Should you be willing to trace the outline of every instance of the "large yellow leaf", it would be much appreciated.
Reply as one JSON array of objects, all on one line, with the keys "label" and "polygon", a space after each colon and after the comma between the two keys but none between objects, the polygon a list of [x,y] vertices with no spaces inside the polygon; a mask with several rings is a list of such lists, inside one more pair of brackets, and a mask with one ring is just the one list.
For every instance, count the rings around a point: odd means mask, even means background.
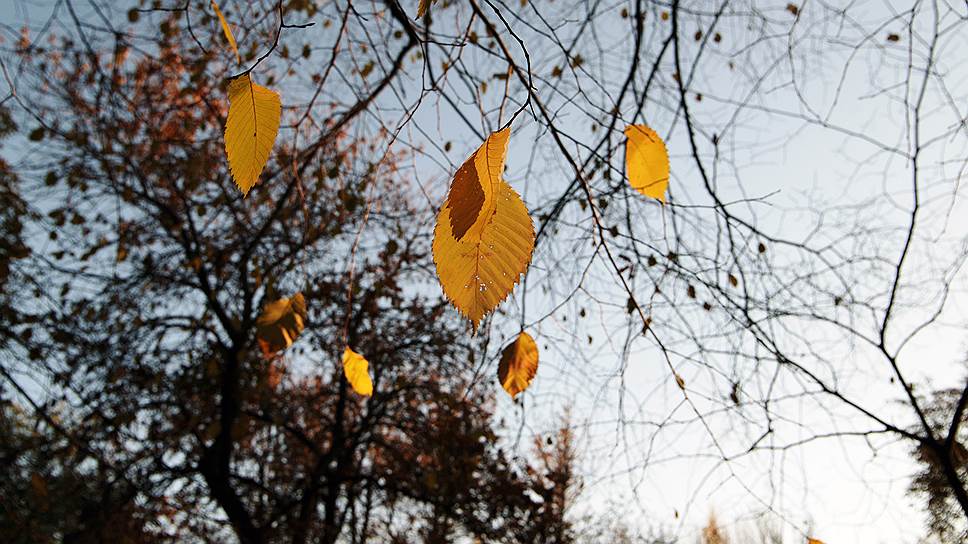
[{"label": "large yellow leaf", "polygon": [[223,32],[235,54],[239,63],[241,64],[241,59],[236,41],[227,21],[221,11],[216,1],[215,0],[211,0],[211,5],[215,12],[220,22]]},{"label": "large yellow leaf", "polygon": [[535,235],[532,221],[521,198],[501,177],[503,171],[509,134],[508,128],[491,135],[457,172],[446,201],[438,216],[434,234],[433,254],[438,276],[444,292],[460,313],[470,319],[475,331],[483,317],[504,300],[527,269],[533,252]]},{"label": "large yellow leaf", "polygon": [[356,393],[365,396],[371,396],[373,391],[372,381],[368,373],[368,362],[365,358],[348,347],[346,347],[342,356],[343,368],[345,377]]},{"label": "large yellow leaf", "polygon": [[291,298],[283,298],[266,304],[256,322],[257,338],[260,347],[267,358],[278,352],[287,348],[292,344],[303,330],[306,317],[306,306],[302,293],[297,293]]},{"label": "large yellow leaf", "polygon": [[530,384],[536,373],[538,365],[538,348],[531,336],[522,331],[515,341],[503,349],[498,370],[498,375],[501,385],[513,398],[519,393],[524,391]]},{"label": "large yellow leaf", "polygon": [[645,125],[630,125],[624,130],[627,138],[626,147],[626,163],[627,173],[631,185],[642,194],[665,202],[665,195],[669,182],[670,164],[667,150],[664,143],[655,131]]},{"label": "large yellow leaf", "polygon": [[248,73],[230,80],[228,91],[230,103],[228,118],[225,130],[225,147],[232,175],[237,185],[245,196],[257,180],[267,161],[277,135],[281,117],[281,103],[279,95],[275,92],[252,82]]}]

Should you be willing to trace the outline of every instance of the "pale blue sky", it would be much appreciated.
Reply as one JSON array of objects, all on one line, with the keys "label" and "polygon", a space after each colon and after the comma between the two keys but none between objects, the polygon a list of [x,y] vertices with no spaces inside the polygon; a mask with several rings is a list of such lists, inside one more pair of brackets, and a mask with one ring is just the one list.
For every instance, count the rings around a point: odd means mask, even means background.
[{"label": "pale blue sky", "polygon": [[[513,443],[523,427],[522,450],[532,433],[548,433],[566,407],[581,430],[586,491],[580,509],[591,513],[615,512],[633,526],[663,526],[692,543],[712,509],[722,521],[742,519],[768,505],[788,522],[784,529],[792,543],[808,525],[826,544],[855,543],[914,544],[923,533],[920,511],[904,493],[912,465],[905,445],[878,438],[876,451],[859,439],[816,441],[780,454],[748,456],[726,464],[712,456],[709,433],[694,424],[656,434],[650,422],[674,420],[689,416],[680,393],[651,341],[612,334],[627,322],[622,300],[601,259],[591,264],[579,298],[556,310],[556,294],[568,291],[587,266],[591,248],[579,237],[588,214],[574,207],[565,216],[578,227],[562,227],[561,242],[537,249],[526,295],[520,287],[503,307],[509,315],[494,321],[494,337],[510,338],[517,330],[522,297],[527,296],[528,324],[547,314],[532,330],[543,350],[541,372],[525,396],[525,412],[499,395],[500,415],[507,419],[506,438]],[[855,219],[888,226],[903,223],[909,205],[907,164],[847,131],[865,134],[891,146],[903,146],[904,113],[892,92],[871,94],[871,87],[889,88],[904,81],[896,65],[830,48],[805,59],[799,97],[788,88],[771,89],[742,111],[731,135],[738,146],[727,151],[733,170],[718,172],[723,200],[771,194],[768,201],[756,207],[760,227],[778,235],[801,237],[814,218],[806,207],[859,205]],[[935,241],[916,254],[913,267],[928,270],[960,251],[968,231],[968,212],[958,180],[963,174],[968,140],[964,132],[929,149],[925,160],[945,166],[927,173],[940,182],[926,185],[928,228]],[[912,341],[904,370],[940,386],[957,383],[966,346],[963,326],[968,320],[965,273],[959,270],[941,324]],[[403,128],[402,140],[415,145],[454,140],[451,152],[427,145],[427,154],[414,159],[413,172],[432,198],[441,198],[451,175],[445,165],[457,165],[479,143],[452,113],[430,100],[418,109],[412,121],[428,131],[425,136]],[[548,148],[530,145],[539,138],[535,125],[525,114],[515,123],[506,177],[531,206],[560,192],[569,172]],[[840,385],[880,414],[897,412],[898,391],[875,356],[858,344],[822,348],[851,363]],[[681,122],[670,132],[673,113],[653,106],[649,121],[668,141],[672,165],[672,193],[678,203],[700,204],[704,201]],[[733,110],[745,91],[725,63],[693,85],[705,95],[692,113],[712,126]],[[860,423],[840,407],[796,401],[774,409],[816,429],[847,429]],[[960,51],[968,50],[968,35],[945,40],[941,66],[963,115],[968,91],[968,68]],[[0,1],[0,21],[17,28],[27,19],[33,29],[46,22],[53,1]],[[713,419],[712,434],[728,454],[740,452],[758,426],[740,427],[735,419]],[[719,399],[706,399],[716,382],[686,363],[689,353],[684,353],[682,371],[696,403],[713,410]],[[665,210],[653,202],[640,199],[641,220],[655,227],[657,247],[673,247]],[[930,134],[951,130],[945,97],[931,93],[923,130]],[[852,6],[868,22],[890,19],[891,3],[869,1]],[[778,443],[806,438],[808,428],[780,423],[776,434]],[[563,106],[562,120],[587,137],[586,118]],[[620,21],[601,22],[606,43],[623,43]],[[801,333],[822,345],[835,336],[804,321]],[[812,110],[822,111],[828,127],[788,116]],[[928,288],[923,292],[904,292],[906,304],[937,296]],[[602,301],[588,320],[575,325],[580,309],[593,307],[592,300]],[[865,210],[860,204],[877,194],[887,195],[876,210]],[[915,311],[900,317],[900,327],[913,327],[921,315]],[[818,229],[817,238],[837,237],[837,224]],[[390,127],[400,119],[387,111],[381,117]],[[419,73],[414,70],[412,94],[420,90]],[[538,288],[544,280],[555,287],[549,295]],[[764,3],[782,12],[786,2]],[[552,52],[534,51],[536,59]]]}]

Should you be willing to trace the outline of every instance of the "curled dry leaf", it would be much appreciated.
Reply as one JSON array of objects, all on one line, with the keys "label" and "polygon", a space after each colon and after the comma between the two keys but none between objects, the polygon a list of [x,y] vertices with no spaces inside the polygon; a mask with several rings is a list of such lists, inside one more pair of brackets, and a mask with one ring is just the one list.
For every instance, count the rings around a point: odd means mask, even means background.
[{"label": "curled dry leaf", "polygon": [[372,382],[368,372],[368,362],[365,358],[348,347],[346,347],[342,356],[344,374],[348,382],[356,393],[365,396],[372,396],[373,390]]},{"label": "curled dry leaf", "polygon": [[508,345],[502,352],[498,370],[499,381],[504,389],[514,398],[517,394],[526,390],[535,376],[538,366],[538,348],[532,337],[523,331],[515,341]]},{"label": "curled dry leaf", "polygon": [[244,197],[256,182],[267,161],[277,135],[281,117],[281,102],[278,93],[254,83],[249,74],[247,73],[230,80],[228,90],[230,105],[225,131],[225,148],[233,178]]},{"label": "curled dry leaf", "polygon": [[685,390],[686,385],[684,380],[678,373],[674,373],[675,380],[678,386],[681,390]]},{"label": "curled dry leaf", "polygon": [[306,316],[306,306],[302,293],[297,293],[291,298],[283,298],[266,304],[256,323],[257,339],[264,356],[268,358],[292,345],[303,329]]},{"label": "curled dry leaf", "polygon": [[237,44],[233,34],[228,24],[228,23],[215,0],[211,0],[211,6],[219,19],[222,30],[237,58],[237,62],[241,65],[241,59]]},{"label": "curled dry leaf", "polygon": [[626,147],[626,170],[631,186],[644,195],[665,202],[665,195],[669,182],[670,166],[668,154],[665,144],[655,131],[645,125],[630,125],[624,130],[627,138]]},{"label": "curled dry leaf", "polygon": [[439,280],[445,294],[462,315],[471,320],[475,331],[483,317],[504,300],[527,269],[533,252],[535,235],[533,225],[527,209],[519,196],[502,178],[509,134],[509,128],[490,135],[477,151],[462,165],[456,174],[446,201],[438,216],[434,234],[433,254]]}]

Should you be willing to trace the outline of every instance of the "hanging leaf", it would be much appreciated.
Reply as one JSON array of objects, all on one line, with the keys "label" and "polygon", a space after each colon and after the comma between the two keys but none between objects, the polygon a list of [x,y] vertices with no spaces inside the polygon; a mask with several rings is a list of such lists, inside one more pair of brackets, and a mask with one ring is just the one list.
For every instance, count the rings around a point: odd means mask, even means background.
[{"label": "hanging leaf", "polygon": [[533,252],[535,236],[533,225],[527,209],[519,196],[502,178],[509,134],[507,128],[490,135],[477,151],[462,165],[456,174],[446,201],[438,216],[434,234],[433,254],[438,276],[445,294],[462,315],[471,320],[475,332],[484,316],[504,300],[527,269]]},{"label": "hanging leaf", "polygon": [[527,389],[536,374],[538,366],[538,348],[532,337],[523,331],[513,343],[509,344],[502,352],[498,370],[498,375],[501,385],[513,398],[519,393]]},{"label": "hanging leaf", "polygon": [[[417,14],[416,18],[419,19],[423,17],[427,12],[431,4],[431,0],[419,0]],[[433,0],[433,3],[436,4],[437,0]]]},{"label": "hanging leaf", "polygon": [[258,318],[256,324],[258,343],[265,357],[269,358],[276,353],[285,349],[292,345],[304,328],[304,322],[307,316],[305,301],[301,293],[297,293],[291,298],[283,298],[265,305],[261,314]]},{"label": "hanging leaf", "polygon": [[346,347],[342,356],[343,368],[345,377],[356,393],[365,396],[371,396],[373,391],[372,382],[368,372],[368,361],[363,357],[348,347]]},{"label": "hanging leaf", "polygon": [[624,130],[627,138],[626,149],[626,168],[631,186],[644,195],[665,202],[665,194],[668,186],[670,167],[668,154],[664,143],[654,130],[645,125],[630,125]]},{"label": "hanging leaf", "polygon": [[277,135],[281,117],[281,103],[279,95],[275,92],[252,82],[248,73],[230,80],[228,91],[230,103],[228,118],[225,130],[225,147],[232,175],[244,197],[256,182],[267,161]]},{"label": "hanging leaf", "polygon": [[216,1],[215,0],[211,0],[211,6],[214,10],[220,22],[224,34],[236,56],[239,64],[241,64],[241,59],[236,41],[227,21],[221,11]]}]

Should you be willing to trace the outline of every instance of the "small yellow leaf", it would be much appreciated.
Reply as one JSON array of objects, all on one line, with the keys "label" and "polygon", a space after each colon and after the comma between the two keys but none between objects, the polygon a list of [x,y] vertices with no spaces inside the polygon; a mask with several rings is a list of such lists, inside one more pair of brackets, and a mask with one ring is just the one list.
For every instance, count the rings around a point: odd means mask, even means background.
[{"label": "small yellow leaf", "polygon": [[348,347],[346,347],[342,356],[343,368],[345,377],[356,393],[365,396],[371,396],[373,392],[372,382],[368,372],[368,362],[365,358]]},{"label": "small yellow leaf", "polygon": [[630,125],[624,130],[627,138],[626,157],[627,174],[631,185],[642,194],[665,202],[665,194],[668,186],[670,167],[668,154],[664,143],[655,131],[645,125]]},{"label": "small yellow leaf", "polygon": [[538,366],[538,348],[534,340],[529,334],[522,332],[515,341],[503,349],[498,370],[498,375],[501,385],[513,398],[519,393],[527,389],[536,374]]},{"label": "small yellow leaf", "polygon": [[490,135],[477,151],[463,164],[456,174],[446,201],[439,213],[434,233],[433,254],[439,280],[445,294],[462,315],[471,320],[475,331],[484,317],[506,298],[530,263],[535,237],[533,223],[521,198],[502,178],[510,129],[506,128]]},{"label": "small yellow leaf", "polygon": [[291,298],[282,298],[273,302],[266,304],[256,323],[257,339],[265,357],[268,358],[292,345],[304,328],[304,322],[307,316],[305,301],[301,293],[297,293]]},{"label": "small yellow leaf", "polygon": [[241,64],[241,59],[236,41],[227,21],[221,11],[216,1],[215,0],[211,0],[211,6],[214,10],[220,22],[223,32],[236,56],[239,64]]},{"label": "small yellow leaf", "polygon": [[808,538],[807,543],[808,544],[824,544],[824,542],[818,539],[810,538]]},{"label": "small yellow leaf", "polygon": [[230,80],[228,91],[230,103],[228,118],[225,130],[225,147],[232,175],[244,197],[256,182],[267,161],[277,135],[281,117],[281,103],[279,95],[275,92],[252,82],[248,73]]},{"label": "small yellow leaf", "polygon": [[[418,19],[423,17],[427,12],[431,4],[431,0],[419,0],[417,14],[416,18]],[[433,0],[434,4],[438,0]]]}]

